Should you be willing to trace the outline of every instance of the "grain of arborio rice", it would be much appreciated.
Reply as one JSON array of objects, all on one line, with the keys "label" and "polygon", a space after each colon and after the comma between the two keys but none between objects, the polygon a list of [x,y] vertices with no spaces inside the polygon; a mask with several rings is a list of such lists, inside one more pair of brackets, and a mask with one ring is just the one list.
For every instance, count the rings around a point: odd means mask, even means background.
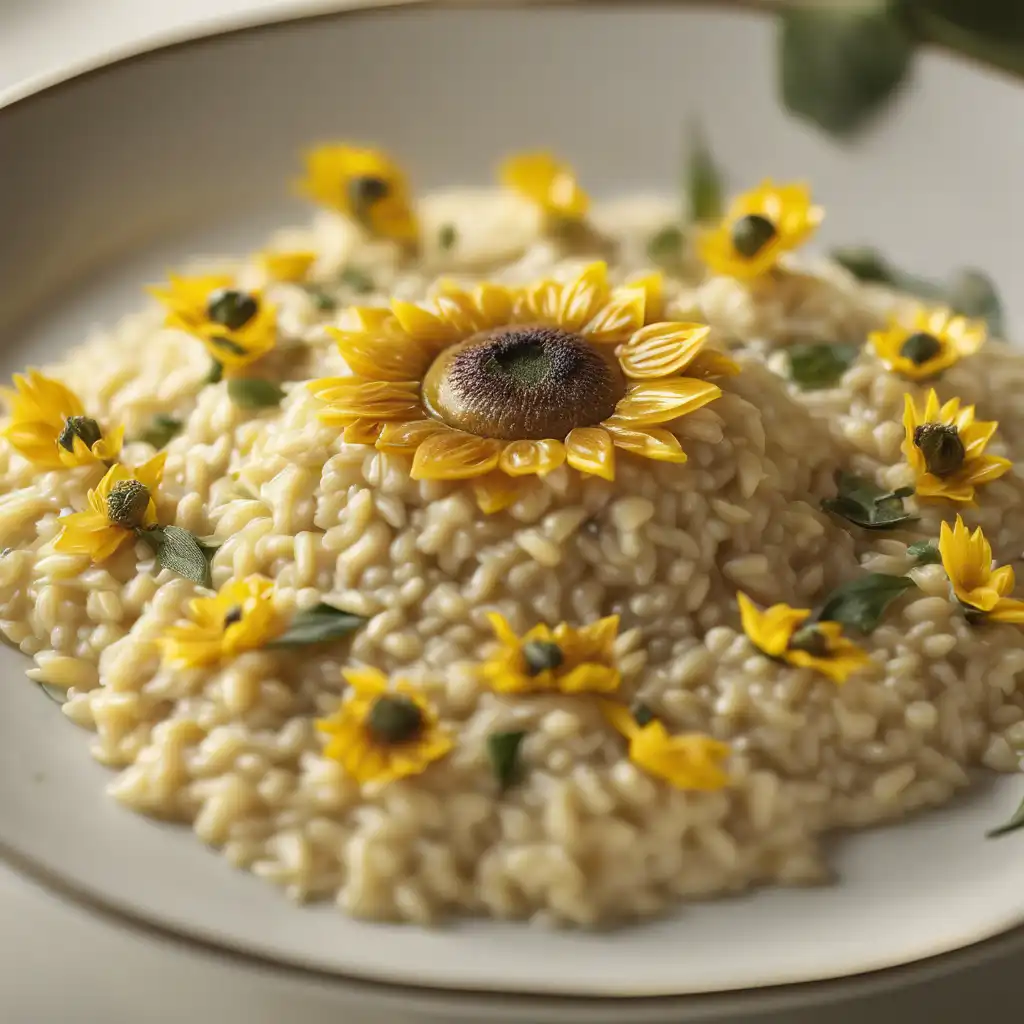
[{"label": "grain of arborio rice", "polygon": [[[901,453],[904,382],[866,354],[834,389],[803,393],[781,375],[780,348],[799,339],[859,341],[906,299],[856,282],[836,266],[805,264],[765,283],[668,281],[668,318],[704,319],[744,367],[722,398],[677,425],[691,461],[681,467],[622,456],[614,483],[560,469],[503,513],[484,517],[463,485],[413,482],[403,461],[342,440],[317,419],[318,403],[300,381],[348,372],[323,328],[345,314],[320,314],[297,285],[272,285],[286,344],[306,342],[306,357],[280,361],[287,396],[280,408],[254,415],[230,403],[223,384],[200,387],[208,362],[199,343],[164,327],[154,305],[81,344],[47,372],[72,383],[86,403],[137,436],[156,412],[187,418],[185,430],[169,444],[159,517],[222,542],[212,565],[215,584],[256,572],[274,578],[282,612],[327,600],[368,618],[349,644],[290,653],[250,652],[219,668],[172,671],[162,667],[153,641],[181,616],[195,586],[160,569],[143,543],[100,565],[52,550],[61,511],[83,503],[89,470],[36,471],[2,443],[0,454],[0,630],[34,660],[29,677],[69,689],[64,714],[93,733],[91,752],[114,771],[110,794],[133,810],[190,824],[200,839],[299,900],[330,898],[351,915],[429,923],[454,912],[588,925],[656,914],[678,901],[765,883],[806,884],[828,877],[820,840],[827,829],[873,824],[945,801],[968,783],[968,766],[1014,771],[1024,735],[1024,650],[1014,625],[969,626],[950,598],[942,566],[913,567],[906,545],[936,535],[944,510],[926,507],[912,530],[883,534],[853,531],[819,509],[840,465],[894,489],[912,480]],[[492,637],[484,613],[498,609],[516,628],[620,614],[619,657],[626,693],[639,695],[673,730],[703,731],[732,744],[731,787],[712,793],[681,792],[643,774],[588,700],[548,696],[513,702],[482,690],[473,669]],[[366,792],[323,755],[312,721],[338,706],[344,665],[360,661],[421,682],[459,739],[452,754],[420,776]],[[738,627],[737,589],[759,602],[807,606],[862,570],[913,574],[917,583],[865,642],[876,668],[844,684],[757,655]],[[457,269],[469,282],[482,275],[509,283],[569,274],[586,260],[563,257],[533,222],[512,221],[500,195],[436,196],[434,218],[458,223]],[[1024,465],[1024,357],[995,342],[949,371],[938,386],[1001,422],[994,450]],[[424,296],[446,265],[400,266],[390,246],[367,242],[338,218],[325,216],[279,241],[319,250],[327,274],[353,261],[374,278],[373,302]],[[966,520],[985,529],[999,562],[1013,561],[1024,551],[1024,482],[1016,469],[987,487]],[[614,278],[644,267],[643,240],[666,210],[620,203],[596,212],[595,223],[621,241]],[[494,729],[525,729],[523,782],[499,797],[488,766],[484,742]],[[137,442],[123,456],[131,464],[152,454]]]}]

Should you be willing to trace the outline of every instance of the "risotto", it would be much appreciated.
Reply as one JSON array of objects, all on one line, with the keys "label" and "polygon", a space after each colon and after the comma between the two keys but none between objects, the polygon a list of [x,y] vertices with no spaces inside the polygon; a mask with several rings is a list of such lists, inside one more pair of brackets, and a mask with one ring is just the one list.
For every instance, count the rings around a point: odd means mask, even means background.
[{"label": "risotto", "polygon": [[354,916],[429,924],[458,913],[589,926],[656,915],[682,901],[767,884],[812,884],[828,879],[822,839],[832,829],[872,825],[950,800],[977,766],[1013,772],[1024,737],[1022,602],[1014,597],[1013,564],[1023,552],[1024,357],[992,337],[985,322],[826,261],[794,255],[824,216],[803,186],[766,183],[720,210],[715,202],[681,219],[675,202],[641,198],[593,207],[571,170],[544,154],[510,159],[498,188],[413,197],[401,170],[376,151],[336,145],[309,154],[304,190],[327,209],[245,260],[207,260],[154,287],[149,304],[71,350],[60,364],[15,376],[0,448],[0,630],[33,661],[28,677],[60,693],[64,715],[91,732],[92,755],[113,770],[109,794],[132,811],[189,825],[200,840],[298,900],[330,899]]}]

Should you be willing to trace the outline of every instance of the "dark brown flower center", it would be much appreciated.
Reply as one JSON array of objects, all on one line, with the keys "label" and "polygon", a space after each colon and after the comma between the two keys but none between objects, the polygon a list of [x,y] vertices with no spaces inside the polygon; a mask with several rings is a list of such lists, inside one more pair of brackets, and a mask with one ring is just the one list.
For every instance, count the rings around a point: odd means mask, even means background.
[{"label": "dark brown flower center", "polygon": [[70,452],[74,452],[74,437],[79,437],[90,450],[94,444],[101,439],[101,432],[99,426],[95,420],[89,417],[81,416],[71,416],[66,419],[65,425],[58,438],[59,445]]},{"label": "dark brown flower center", "polygon": [[258,303],[254,296],[246,292],[234,289],[218,289],[209,295],[207,301],[207,315],[210,320],[231,330],[238,330],[255,317],[258,311]]},{"label": "dark brown flower center", "polygon": [[941,423],[927,423],[919,426],[914,431],[913,442],[922,452],[928,472],[939,477],[947,476],[957,471],[963,464],[966,456],[965,447],[955,426]]},{"label": "dark brown flower center", "polygon": [[423,715],[418,705],[408,697],[398,694],[379,696],[371,707],[366,719],[366,727],[373,741],[383,745],[400,744],[416,738],[423,728]]},{"label": "dark brown flower center", "polygon": [[563,438],[574,428],[595,425],[610,417],[625,391],[625,381],[617,365],[579,335],[553,327],[531,325],[501,328],[476,335],[444,351],[428,370],[423,383],[423,399],[429,411],[448,425],[481,436],[505,440]]},{"label": "dark brown flower center", "polygon": [[771,241],[777,236],[777,230],[772,221],[765,217],[757,214],[752,214],[740,218],[734,225],[732,229],[732,241],[735,249],[742,257],[753,258]]},{"label": "dark brown flower center", "polygon": [[528,675],[536,676],[547,670],[555,670],[563,664],[564,656],[560,647],[551,641],[534,641],[524,643],[521,650]]},{"label": "dark brown flower center", "polygon": [[107,497],[106,508],[108,520],[112,523],[130,529],[134,529],[142,525],[150,500],[150,493],[146,486],[137,480],[132,479],[116,484]]},{"label": "dark brown flower center", "polygon": [[805,626],[794,632],[788,644],[790,650],[801,651],[818,658],[826,657],[829,653],[829,646],[827,637],[815,626]]},{"label": "dark brown flower center", "polygon": [[929,333],[919,332],[908,337],[903,343],[900,349],[900,355],[919,366],[926,363],[940,354],[942,350],[942,346],[938,339]]}]

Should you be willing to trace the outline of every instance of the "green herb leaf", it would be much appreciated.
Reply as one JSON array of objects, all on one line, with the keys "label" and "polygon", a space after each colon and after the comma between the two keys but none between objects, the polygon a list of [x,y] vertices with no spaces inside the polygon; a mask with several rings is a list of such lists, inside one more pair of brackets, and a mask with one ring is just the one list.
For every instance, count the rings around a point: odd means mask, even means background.
[{"label": "green herb leaf", "polygon": [[1024,802],[1022,802],[1010,818],[1004,823],[986,833],[987,838],[993,838],[1010,833],[1024,827]]},{"label": "green herb leaf", "polygon": [[441,251],[449,251],[455,246],[457,239],[457,231],[453,224],[443,224],[439,230],[438,237],[438,244]]},{"label": "green herb leaf", "polygon": [[320,603],[311,608],[296,614],[286,632],[267,645],[271,647],[294,647],[333,641],[349,635],[365,623],[365,618],[324,603]]},{"label": "green herb leaf", "polygon": [[694,121],[690,128],[688,163],[686,171],[686,193],[688,197],[691,218],[697,222],[718,220],[723,214],[723,186],[721,173],[713,159],[704,132],[698,122]]},{"label": "green herb leaf", "polygon": [[218,360],[213,360],[204,382],[208,384],[218,384],[223,378],[223,366]]},{"label": "green herb leaf", "polygon": [[833,259],[864,283],[879,283],[924,299],[938,300],[943,298],[944,290],[941,285],[927,279],[912,275],[895,266],[879,252],[870,246],[846,246],[835,248],[831,254]]},{"label": "green herb leaf", "polygon": [[335,298],[318,285],[307,285],[305,290],[316,308],[321,311],[328,312],[335,310],[337,307],[337,302]]},{"label": "green herb leaf", "polygon": [[503,792],[519,780],[521,770],[521,765],[519,756],[521,744],[526,735],[525,731],[504,731],[491,733],[487,739],[487,751],[493,772]]},{"label": "green herb leaf", "polygon": [[819,344],[792,344],[787,351],[790,367],[790,377],[804,390],[814,390],[832,387],[838,383],[844,373],[857,359],[861,351],[858,345],[839,343],[835,344],[821,343]]},{"label": "green herb leaf", "polygon": [[838,588],[830,594],[816,617],[816,621],[833,621],[866,634],[876,629],[890,604],[909,589],[916,585],[910,577],[871,573],[854,580]]},{"label": "green herb leaf", "polygon": [[862,528],[880,530],[893,529],[913,521],[917,518],[905,509],[903,500],[914,492],[907,487],[893,492],[885,492],[871,482],[853,474],[840,472],[837,476],[838,497],[824,499],[821,504],[824,509],[837,515]]},{"label": "green herb leaf", "polygon": [[233,403],[242,408],[255,409],[278,406],[286,393],[276,383],[260,378],[233,378],[228,381],[228,393]]},{"label": "green herb leaf", "polygon": [[206,587],[211,585],[209,558],[201,542],[189,531],[176,526],[167,526],[137,531],[139,536],[154,549],[158,563],[176,574]]},{"label": "green herb leaf", "polygon": [[647,255],[651,261],[663,267],[673,268],[678,267],[682,259],[684,235],[680,227],[676,225],[668,225],[660,230],[648,240]]},{"label": "green herb leaf", "polygon": [[941,563],[941,556],[936,545],[930,541],[919,541],[908,546],[907,551],[908,556],[914,559],[918,565],[922,565],[937,564]]},{"label": "green herb leaf", "polygon": [[341,273],[340,278],[341,283],[346,285],[358,294],[367,294],[373,292],[375,288],[375,284],[372,278],[365,271],[353,266],[349,266]]},{"label": "green herb leaf", "polygon": [[960,271],[952,278],[947,290],[947,300],[952,309],[961,315],[976,319],[984,320],[992,334],[998,337],[1005,337],[1005,324],[1002,303],[991,279],[979,270],[969,268]]},{"label": "green herb leaf", "polygon": [[915,0],[905,7],[919,38],[979,61],[1019,75],[1024,75],[1024,8],[1011,0]]},{"label": "green herb leaf", "polygon": [[780,48],[782,100],[790,111],[839,136],[855,131],[885,104],[907,76],[913,52],[914,39],[897,0],[860,0],[854,3],[824,3],[819,0],[797,0],[782,7]]},{"label": "green herb leaf", "polygon": [[163,448],[176,436],[182,431],[183,427],[182,421],[174,417],[164,414],[154,416],[148,428],[140,435],[139,440],[148,443],[158,450]]}]

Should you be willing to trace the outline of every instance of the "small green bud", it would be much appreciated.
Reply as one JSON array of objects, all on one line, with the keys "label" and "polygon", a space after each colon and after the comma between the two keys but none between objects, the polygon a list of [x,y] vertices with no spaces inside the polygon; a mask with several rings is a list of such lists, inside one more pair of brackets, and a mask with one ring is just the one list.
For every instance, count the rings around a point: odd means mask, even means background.
[{"label": "small green bud", "polygon": [[147,487],[135,479],[119,482],[111,491],[107,499],[106,507],[108,520],[112,523],[130,529],[135,529],[142,525],[150,500],[150,493]]}]

